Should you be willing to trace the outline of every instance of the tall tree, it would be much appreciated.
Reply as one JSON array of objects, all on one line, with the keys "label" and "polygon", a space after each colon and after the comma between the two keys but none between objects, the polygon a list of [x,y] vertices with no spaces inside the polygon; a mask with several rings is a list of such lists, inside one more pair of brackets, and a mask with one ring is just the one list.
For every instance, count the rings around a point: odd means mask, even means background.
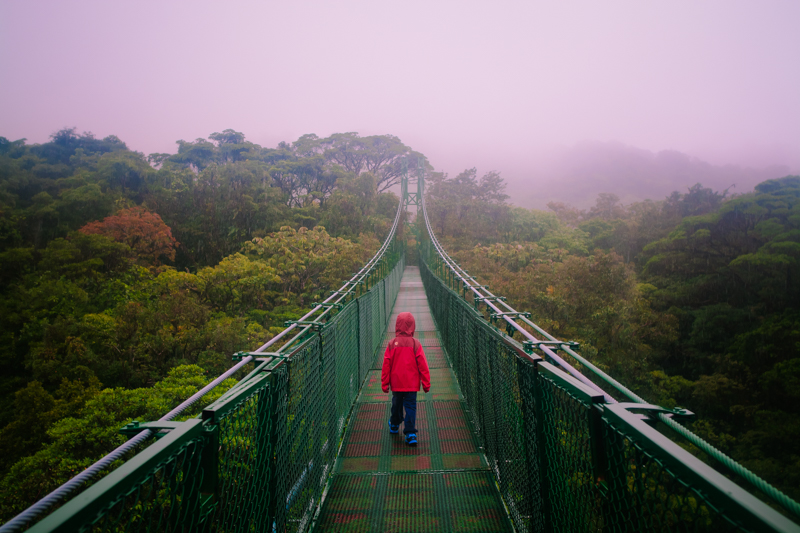
[{"label": "tall tree", "polygon": [[341,166],[347,171],[357,175],[363,172],[369,172],[375,176],[378,192],[382,192],[398,184],[403,173],[402,159],[407,158],[413,163],[421,159],[427,167],[427,161],[422,154],[415,152],[401,142],[399,138],[391,135],[379,135],[364,137],[360,137],[354,132],[330,135],[327,139],[312,140],[325,149],[323,153],[326,160]]}]

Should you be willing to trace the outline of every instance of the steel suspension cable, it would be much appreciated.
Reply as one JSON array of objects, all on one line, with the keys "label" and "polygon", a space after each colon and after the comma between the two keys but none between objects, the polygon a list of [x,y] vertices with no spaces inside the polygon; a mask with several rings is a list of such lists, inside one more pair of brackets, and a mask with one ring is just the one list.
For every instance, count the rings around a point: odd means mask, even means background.
[{"label": "steel suspension cable", "polygon": [[[464,290],[469,289],[474,295],[476,301],[481,300],[511,327],[529,341],[535,343],[540,341],[534,335],[518,324],[514,317],[509,315],[521,316],[521,315],[508,304],[502,301],[485,287],[479,283],[455,262],[444,249],[436,238],[427,213],[426,203],[423,197],[422,206],[423,216],[429,237],[442,261],[455,274],[457,279],[465,285]],[[601,388],[569,364],[548,347],[539,345],[539,349],[542,351],[562,368],[584,384],[601,393],[609,404],[617,402]],[[503,304],[506,310],[501,310],[495,302]]]}]

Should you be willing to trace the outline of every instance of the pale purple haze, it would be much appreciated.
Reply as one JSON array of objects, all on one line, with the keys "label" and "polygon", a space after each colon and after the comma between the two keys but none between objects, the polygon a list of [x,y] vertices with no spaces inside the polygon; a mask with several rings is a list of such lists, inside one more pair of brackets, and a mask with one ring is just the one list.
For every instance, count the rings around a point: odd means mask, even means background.
[{"label": "pale purple haze", "polygon": [[468,167],[498,171],[511,183],[512,201],[531,194],[532,184],[560,175],[555,160],[584,143],[608,143],[651,151],[676,150],[718,165],[781,166],[764,174],[800,171],[800,4],[797,0],[488,2],[451,1],[401,2],[370,1],[194,2],[55,2],[4,0],[0,4],[0,136],[40,143],[61,128],[73,126],[101,137],[115,133],[133,149],[143,152],[175,152],[177,139],[193,140],[230,127],[245,134],[248,140],[270,147],[308,133],[358,132],[363,135],[390,133],[426,155],[434,166],[453,175]]}]

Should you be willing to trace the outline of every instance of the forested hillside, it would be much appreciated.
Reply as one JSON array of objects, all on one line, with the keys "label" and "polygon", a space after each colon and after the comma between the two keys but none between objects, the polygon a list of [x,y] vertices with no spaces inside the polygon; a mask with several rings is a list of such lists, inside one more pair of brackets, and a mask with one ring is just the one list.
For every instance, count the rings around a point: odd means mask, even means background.
[{"label": "forested hillside", "polygon": [[490,286],[494,293],[507,296],[517,310],[531,311],[533,320],[560,339],[579,341],[583,354],[650,401],[668,407],[683,406],[699,414],[692,430],[795,498],[800,499],[800,232],[800,176],[762,182],[753,193],[733,197],[698,185],[661,200],[622,205],[614,194],[600,194],[594,207],[585,211],[551,201],[548,213],[506,207],[501,185],[491,173],[481,179],[471,170],[451,179],[435,175],[429,188],[429,205],[434,229],[461,265]]},{"label": "forested hillside", "polygon": [[0,518],[6,520],[124,441],[117,429],[132,419],[157,419],[231,365],[231,354],[260,345],[343,282],[375,252],[391,227],[399,199],[386,189],[399,182],[403,157],[421,158],[393,136],[360,137],[352,132],[323,139],[311,134],[272,149],[247,142],[244,135],[229,129],[192,142],[178,141],[178,153],[144,155],[130,150],[115,136],[100,139],[67,128],[54,134],[50,142],[39,145],[0,138],[0,316],[0,400],[7,407],[0,415]]}]

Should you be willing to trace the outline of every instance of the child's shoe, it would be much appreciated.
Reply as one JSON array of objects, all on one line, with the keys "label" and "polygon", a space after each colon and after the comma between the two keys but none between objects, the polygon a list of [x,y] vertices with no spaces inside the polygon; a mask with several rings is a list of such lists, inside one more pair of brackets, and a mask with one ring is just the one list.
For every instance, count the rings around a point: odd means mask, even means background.
[{"label": "child's shoe", "polygon": [[393,425],[390,420],[388,422],[390,435],[391,434],[398,434],[399,432],[399,425]]},{"label": "child's shoe", "polygon": [[405,439],[405,443],[410,446],[416,446],[417,444],[417,438],[416,434],[411,433],[413,434],[410,434],[406,435]]}]

